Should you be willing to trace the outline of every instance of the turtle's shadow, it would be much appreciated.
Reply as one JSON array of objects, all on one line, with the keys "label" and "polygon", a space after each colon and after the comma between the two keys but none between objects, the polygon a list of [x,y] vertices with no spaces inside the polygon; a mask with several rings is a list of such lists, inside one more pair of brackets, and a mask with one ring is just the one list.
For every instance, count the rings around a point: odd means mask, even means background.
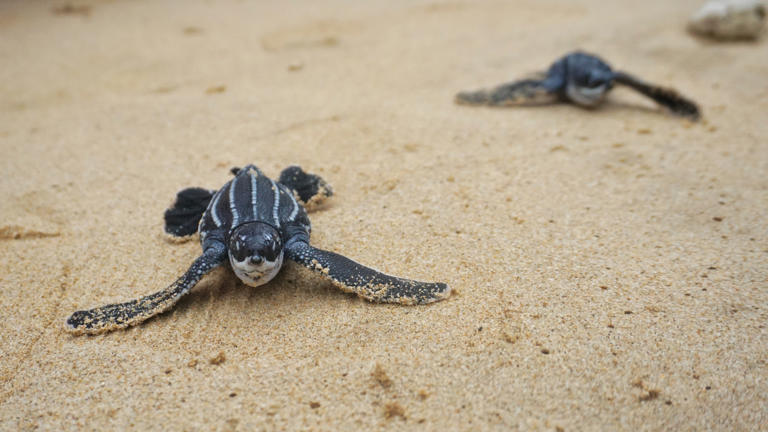
[{"label": "turtle's shadow", "polygon": [[580,106],[573,103],[565,102],[556,102],[540,104],[534,104],[511,106],[486,106],[485,108],[496,110],[543,109],[562,106],[579,111],[597,115],[601,113],[622,112],[638,112],[655,115],[673,120],[685,120],[685,118],[666,111],[664,109],[635,104],[626,102],[607,100],[596,107],[589,108]]},{"label": "turtle's shadow", "polygon": [[595,109],[602,112],[637,112],[656,115],[667,118],[682,118],[671,113],[666,112],[660,108],[653,107],[618,101],[607,101]]},{"label": "turtle's shadow", "polygon": [[[256,287],[246,286],[227,268],[220,269],[202,281],[187,295],[180,300],[171,311],[186,311],[191,304],[203,304],[207,302],[214,302],[224,304],[240,303],[249,304],[271,304],[278,303],[286,307],[291,308],[303,305],[308,301],[322,301],[327,298],[329,302],[335,299],[339,301],[356,295],[339,290],[329,281],[322,278],[316,278],[311,274],[308,280],[300,275],[301,270],[298,266],[286,263],[277,276],[266,284]],[[158,316],[172,315],[170,312]]]},{"label": "turtle's shadow", "polygon": [[687,30],[687,34],[701,46],[710,48],[708,47],[722,46],[727,47],[744,45],[756,47],[760,45],[765,36],[765,32],[762,33],[755,38],[741,37],[723,39],[719,39],[709,36],[701,35]]},{"label": "turtle's shadow", "polygon": [[[264,285],[256,287],[247,286],[240,281],[229,268],[221,268],[214,271],[196,285],[188,294],[184,296],[169,310],[149,318],[143,322],[117,332],[109,332],[98,335],[104,336],[129,332],[155,322],[169,325],[176,320],[183,320],[186,315],[203,313],[207,315],[206,308],[217,308],[239,303],[249,305],[260,304],[266,308],[278,304],[283,309],[294,309],[298,307],[305,307],[307,303],[327,300],[341,302],[358,297],[354,294],[345,292],[336,288],[330,281],[310,276],[309,280],[299,275],[301,269],[288,263],[274,279]],[[203,303],[216,303],[216,305],[204,307]],[[201,306],[196,308],[190,306],[196,304]]]}]

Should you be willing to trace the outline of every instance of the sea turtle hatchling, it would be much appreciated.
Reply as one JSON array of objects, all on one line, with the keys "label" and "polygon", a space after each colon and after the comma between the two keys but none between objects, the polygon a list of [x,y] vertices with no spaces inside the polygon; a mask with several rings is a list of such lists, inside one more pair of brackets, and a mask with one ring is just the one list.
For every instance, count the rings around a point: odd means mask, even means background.
[{"label": "sea turtle hatchling", "polygon": [[581,52],[572,52],[554,62],[540,79],[524,79],[500,85],[492,89],[457,93],[455,100],[460,104],[506,106],[550,103],[558,100],[569,101],[584,107],[594,107],[601,103],[615,84],[625,85],[652,99],[675,114],[697,120],[701,114],[696,103],[682,96],[674,89],[662,87],[647,83],[624,72],[614,70],[605,62],[597,56]]},{"label": "sea turtle hatchling", "polygon": [[182,276],[166,289],[131,301],[74,312],[66,321],[68,330],[77,334],[94,334],[132,326],[169,309],[198,283],[202,277],[228,260],[234,272],[247,286],[259,286],[265,284],[277,275],[286,257],[328,278],[344,291],[352,292],[370,301],[410,305],[430,303],[446,298],[451,291],[445,283],[425,283],[386,275],[335,253],[310,246],[310,222],[306,212],[333,194],[331,188],[318,176],[307,173],[295,165],[283,170],[277,182],[267,177],[253,164],[240,169],[233,167],[234,178],[217,191],[200,188],[190,188],[180,191],[173,206],[165,212],[165,232],[176,237],[187,237],[198,231],[203,252]]}]

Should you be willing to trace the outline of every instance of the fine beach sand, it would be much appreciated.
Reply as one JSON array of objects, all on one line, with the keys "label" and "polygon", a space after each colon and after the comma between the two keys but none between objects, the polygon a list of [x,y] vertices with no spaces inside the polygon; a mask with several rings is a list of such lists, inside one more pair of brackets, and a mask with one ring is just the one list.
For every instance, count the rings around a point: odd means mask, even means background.
[{"label": "fine beach sand", "polygon": [[[360,2],[130,1],[26,2],[0,2],[0,430],[372,430],[766,430],[768,412],[768,45],[759,43],[712,44],[690,37],[683,28],[700,1],[380,1]],[[313,243],[395,275],[446,282],[455,290],[447,301],[420,307],[372,304],[342,292],[323,279],[291,264],[268,286],[246,288],[227,268],[214,271],[171,311],[134,328],[93,337],[73,337],[62,329],[65,318],[75,310],[138,297],[169,285],[201,251],[197,243],[170,244],[162,234],[162,214],[178,190],[191,185],[217,188],[230,178],[229,167],[253,162],[274,178],[291,162],[324,176],[337,195],[312,217]],[[605,104],[593,112],[567,105],[503,109],[456,106],[454,92],[494,85],[544,68],[560,55],[580,47],[647,80],[671,86],[700,102],[705,118],[696,125],[665,114],[651,102],[625,89],[616,89]]]}]

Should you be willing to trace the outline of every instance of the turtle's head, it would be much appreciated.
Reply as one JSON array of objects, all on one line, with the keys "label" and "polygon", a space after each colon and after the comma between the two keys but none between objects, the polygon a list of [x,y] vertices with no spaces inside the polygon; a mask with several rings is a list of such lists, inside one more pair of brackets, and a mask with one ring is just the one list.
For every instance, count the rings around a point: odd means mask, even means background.
[{"label": "turtle's head", "polygon": [[568,97],[574,102],[580,105],[591,107],[600,103],[604,98],[613,85],[614,74],[609,65],[594,56],[581,53],[573,56],[569,64],[569,78],[566,90]]},{"label": "turtle's head", "polygon": [[230,236],[228,249],[230,262],[234,272],[247,286],[259,286],[265,284],[277,275],[283,262],[283,243],[279,232],[271,225],[261,222],[250,222],[241,225],[234,229]]}]

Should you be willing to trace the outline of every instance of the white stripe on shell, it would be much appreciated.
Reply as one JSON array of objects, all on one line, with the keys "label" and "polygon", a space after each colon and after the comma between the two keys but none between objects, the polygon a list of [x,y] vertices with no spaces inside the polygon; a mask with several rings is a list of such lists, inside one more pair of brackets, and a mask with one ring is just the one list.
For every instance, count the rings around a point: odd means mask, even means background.
[{"label": "white stripe on shell", "polygon": [[289,221],[292,222],[294,221],[297,215],[299,208],[298,204],[296,200],[291,193],[290,197],[293,204],[293,209],[291,213],[288,218]]},{"label": "white stripe on shell", "polygon": [[217,227],[221,227],[221,221],[218,215],[217,209],[217,205],[222,192],[223,188],[217,192],[211,203],[211,215],[213,219],[213,220]]},{"label": "white stripe on shell", "polygon": [[252,174],[250,175],[251,183],[251,201],[253,212],[253,219],[258,221],[258,217],[257,190],[257,176]]},{"label": "white stripe on shell", "polygon": [[280,190],[274,181],[274,180],[270,179],[274,193],[275,193],[274,199],[273,212],[273,217],[277,228],[280,228],[279,214],[278,213],[280,201]]},{"label": "white stripe on shell", "polygon": [[232,181],[230,185],[229,196],[229,206],[232,213],[232,227],[237,227],[239,220],[239,215],[236,207],[235,200],[235,188],[238,177],[236,176]]}]

